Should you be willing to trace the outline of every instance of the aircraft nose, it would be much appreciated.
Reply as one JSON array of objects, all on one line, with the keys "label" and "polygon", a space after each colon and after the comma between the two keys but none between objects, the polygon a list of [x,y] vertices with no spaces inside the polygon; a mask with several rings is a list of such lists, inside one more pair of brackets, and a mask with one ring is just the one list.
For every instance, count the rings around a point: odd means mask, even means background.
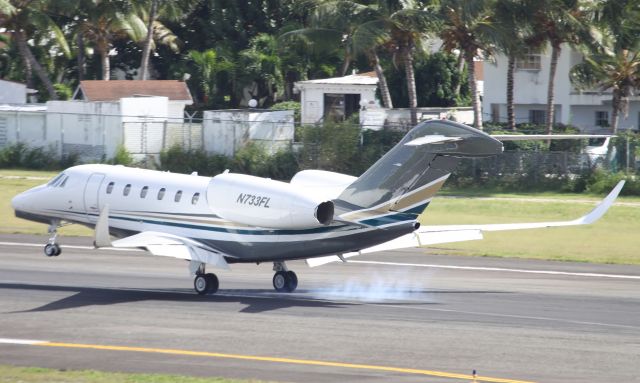
[{"label": "aircraft nose", "polygon": [[24,210],[25,205],[25,199],[28,197],[24,195],[26,194],[25,193],[21,193],[12,198],[11,203],[12,206],[14,210]]}]

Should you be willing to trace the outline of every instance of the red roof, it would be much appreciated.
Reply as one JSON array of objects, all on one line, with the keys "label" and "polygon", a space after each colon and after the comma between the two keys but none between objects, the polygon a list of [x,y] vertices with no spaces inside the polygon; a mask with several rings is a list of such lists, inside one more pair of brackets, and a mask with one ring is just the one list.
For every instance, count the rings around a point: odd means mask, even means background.
[{"label": "red roof", "polygon": [[174,80],[111,80],[107,81],[101,80],[88,80],[81,81],[79,86],[83,99],[89,101],[115,101],[121,98],[139,96],[161,96],[168,97],[169,100],[179,100],[192,102],[192,98],[188,88],[185,82]]}]

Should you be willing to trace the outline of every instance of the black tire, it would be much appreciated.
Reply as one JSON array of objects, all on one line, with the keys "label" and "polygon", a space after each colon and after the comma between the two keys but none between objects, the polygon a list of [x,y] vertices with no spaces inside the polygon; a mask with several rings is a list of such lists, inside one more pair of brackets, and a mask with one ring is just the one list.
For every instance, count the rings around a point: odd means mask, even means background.
[{"label": "black tire", "polygon": [[196,292],[200,295],[204,295],[208,293],[210,283],[206,275],[198,274],[194,279],[194,288]]},{"label": "black tire", "polygon": [[287,292],[291,292],[295,291],[298,285],[298,279],[296,274],[292,271],[288,271],[286,272],[287,280]]},{"label": "black tire", "polygon": [[60,255],[62,251],[61,247],[57,244],[52,245],[54,246],[55,251],[54,256],[56,256],[56,257]]},{"label": "black tire", "polygon": [[278,292],[288,292],[288,281],[289,279],[286,272],[282,271],[279,271],[274,274],[273,281],[272,279],[274,289]]},{"label": "black tire", "polygon": [[44,253],[47,257],[51,257],[56,256],[56,249],[54,244],[46,244],[44,248]]},{"label": "black tire", "polygon": [[209,294],[214,294],[218,291],[219,285],[219,281],[216,275],[212,273],[208,273],[204,275],[206,280],[207,280],[208,288],[206,293]]}]

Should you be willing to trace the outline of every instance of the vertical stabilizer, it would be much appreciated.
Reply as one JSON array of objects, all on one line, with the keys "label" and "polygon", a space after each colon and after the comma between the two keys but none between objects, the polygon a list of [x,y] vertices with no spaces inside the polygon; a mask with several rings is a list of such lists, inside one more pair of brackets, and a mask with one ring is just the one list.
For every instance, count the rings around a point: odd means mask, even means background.
[{"label": "vertical stabilizer", "polygon": [[431,199],[442,186],[462,157],[480,157],[496,155],[502,152],[502,143],[477,129],[455,122],[444,120],[429,120],[418,125],[409,132],[402,140],[348,187],[334,202],[341,219],[373,226],[384,226],[416,219],[419,214],[425,209]]}]

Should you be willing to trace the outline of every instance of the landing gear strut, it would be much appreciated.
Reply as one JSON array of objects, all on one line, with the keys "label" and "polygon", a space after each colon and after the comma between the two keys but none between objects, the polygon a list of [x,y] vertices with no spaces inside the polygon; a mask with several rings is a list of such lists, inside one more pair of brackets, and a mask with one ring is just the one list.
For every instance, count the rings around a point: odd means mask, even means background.
[{"label": "landing gear strut", "polygon": [[215,274],[211,273],[205,273],[205,265],[203,262],[198,268],[196,275],[194,279],[194,289],[199,295],[212,294],[216,293],[219,287],[219,281]]},{"label": "landing gear strut", "polygon": [[286,266],[285,262],[274,262],[273,270],[276,271],[273,278],[273,285],[275,290],[279,292],[292,292],[296,289],[298,284],[298,280],[297,276],[293,271],[289,271]]},{"label": "landing gear strut", "polygon": [[60,255],[62,250],[60,246],[56,243],[57,237],[57,229],[60,225],[60,223],[57,219],[51,222],[48,231],[51,236],[48,241],[44,248],[44,253],[47,257],[51,257]]}]

